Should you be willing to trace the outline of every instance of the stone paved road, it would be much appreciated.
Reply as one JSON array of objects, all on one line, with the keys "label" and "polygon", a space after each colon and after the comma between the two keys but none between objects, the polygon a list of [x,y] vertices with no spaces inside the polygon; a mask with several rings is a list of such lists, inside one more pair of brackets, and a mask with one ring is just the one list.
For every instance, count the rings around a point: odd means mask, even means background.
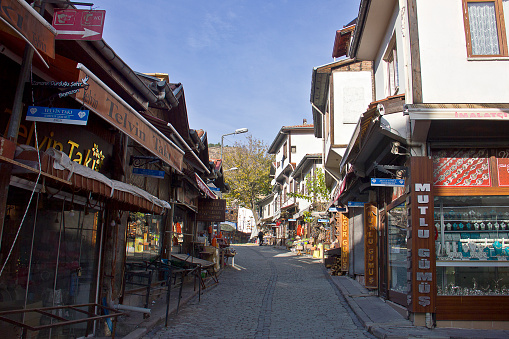
[{"label": "stone paved road", "polygon": [[319,261],[303,256],[297,256],[292,253],[266,246],[235,246],[237,253],[235,260],[235,268],[227,267],[220,276],[220,283],[206,291],[199,303],[197,297],[190,301],[170,322],[168,328],[160,327],[147,334],[146,338],[258,338],[374,338],[363,329],[336,289],[324,273],[323,265]]}]

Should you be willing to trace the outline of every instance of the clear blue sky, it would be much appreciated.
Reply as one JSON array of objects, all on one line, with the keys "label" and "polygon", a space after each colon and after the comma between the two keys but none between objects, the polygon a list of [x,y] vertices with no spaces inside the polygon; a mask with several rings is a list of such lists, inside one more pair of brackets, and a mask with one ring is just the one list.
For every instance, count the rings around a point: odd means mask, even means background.
[{"label": "clear blue sky", "polygon": [[[95,0],[93,8],[107,10],[103,38],[134,71],[153,73],[168,73],[171,82],[183,84],[186,97],[190,128],[207,130],[209,143],[220,142],[221,135],[233,132],[237,128],[248,128],[251,135],[269,144],[273,141],[281,126],[298,125],[305,119],[312,124],[311,107],[309,103],[312,68],[333,62],[332,51],[336,30],[340,29],[357,16],[360,0],[282,0],[272,1],[224,0],[220,1],[190,0],[180,1],[158,0],[143,1],[125,0]],[[245,134],[225,137],[225,143],[230,145],[243,139]]]}]

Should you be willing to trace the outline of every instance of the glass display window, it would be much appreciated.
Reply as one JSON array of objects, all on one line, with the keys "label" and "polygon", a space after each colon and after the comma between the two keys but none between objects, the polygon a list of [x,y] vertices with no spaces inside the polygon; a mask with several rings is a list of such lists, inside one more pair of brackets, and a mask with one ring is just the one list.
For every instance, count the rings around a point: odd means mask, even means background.
[{"label": "glass display window", "polygon": [[389,269],[390,289],[397,292],[403,293],[407,292],[407,220],[407,210],[404,203],[393,208],[387,212],[389,263]]},{"label": "glass display window", "polygon": [[506,196],[453,196],[443,197],[435,197],[434,206],[434,218],[436,232],[435,241],[435,246],[437,261],[437,282],[439,295],[477,295],[508,294],[509,272],[509,204]]},{"label": "glass display window", "polygon": [[162,220],[162,216],[137,212],[138,213],[130,212],[128,222],[126,251],[128,260],[140,261],[153,259],[160,254],[161,244]]}]

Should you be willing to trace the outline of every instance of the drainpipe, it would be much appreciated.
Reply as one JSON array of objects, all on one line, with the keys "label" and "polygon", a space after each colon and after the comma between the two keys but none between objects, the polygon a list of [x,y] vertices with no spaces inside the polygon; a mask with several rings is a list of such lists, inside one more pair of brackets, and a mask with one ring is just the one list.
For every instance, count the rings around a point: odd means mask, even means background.
[{"label": "drainpipe", "polygon": [[172,125],[172,124],[168,122],[167,125],[172,131],[179,141],[180,144],[184,145],[184,146],[193,156],[200,164],[204,170],[205,170],[206,174],[210,174],[210,172],[208,169],[198,157],[191,148],[186,142],[175,129]]}]

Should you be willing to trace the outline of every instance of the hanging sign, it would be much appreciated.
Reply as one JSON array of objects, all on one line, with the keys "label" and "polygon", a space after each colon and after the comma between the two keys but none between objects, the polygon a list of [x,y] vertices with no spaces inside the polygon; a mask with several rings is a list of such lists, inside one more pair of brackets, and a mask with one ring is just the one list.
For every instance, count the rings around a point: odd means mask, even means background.
[{"label": "hanging sign", "polygon": [[217,199],[200,198],[198,201],[198,212],[196,216],[196,220],[199,221],[222,222],[225,221],[226,200],[222,199]]},{"label": "hanging sign", "polygon": [[399,179],[379,178],[371,178],[371,186],[375,186],[394,187],[404,187],[405,183],[405,179]]},{"label": "hanging sign", "polygon": [[364,207],[365,203],[366,204],[365,202],[349,201],[348,202],[348,207]]},{"label": "hanging sign", "polygon": [[330,221],[327,219],[318,219],[318,222],[321,223],[327,223]]},{"label": "hanging sign", "polygon": [[155,170],[139,168],[134,167],[133,170],[133,174],[139,175],[147,177],[157,178],[160,179],[164,179],[165,173],[164,171],[159,170]]},{"label": "hanging sign", "polygon": [[30,121],[34,121],[56,123],[78,125],[87,125],[88,118],[89,114],[89,110],[79,109],[61,108],[51,107],[29,106],[27,111],[26,120]]},{"label": "hanging sign", "polygon": [[330,212],[346,212],[346,208],[335,207],[331,207],[327,210]]},{"label": "hanging sign", "polygon": [[101,40],[103,31],[105,14],[107,12],[103,10],[89,10],[67,9],[55,9],[53,19],[52,25],[57,31],[56,40]]}]

